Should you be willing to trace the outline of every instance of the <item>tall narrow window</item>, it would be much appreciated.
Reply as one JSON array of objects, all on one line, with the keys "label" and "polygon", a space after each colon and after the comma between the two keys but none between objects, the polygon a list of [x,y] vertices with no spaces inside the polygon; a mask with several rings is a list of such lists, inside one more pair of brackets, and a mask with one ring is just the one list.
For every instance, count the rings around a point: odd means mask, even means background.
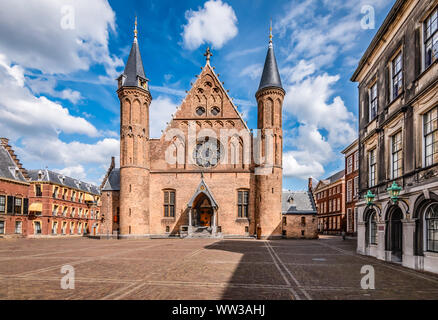
[{"label": "tall narrow window", "polygon": [[392,160],[391,162],[392,166],[392,178],[395,179],[401,176],[403,171],[402,164],[402,132],[400,132],[392,136],[391,141],[392,139],[392,156],[391,154]]},{"label": "tall narrow window", "polygon": [[15,198],[15,202],[14,211],[15,214],[22,214],[22,198]]},{"label": "tall narrow window", "polygon": [[36,197],[41,197],[42,195],[42,189],[40,184],[36,184],[38,185],[35,185],[35,191]]},{"label": "tall narrow window", "polygon": [[4,234],[5,232],[5,223],[4,221],[0,221],[0,234]]},{"label": "tall narrow window", "polygon": [[392,84],[391,89],[392,87],[392,100],[396,99],[401,93],[403,89],[403,69],[402,52],[401,52],[392,60],[391,65],[391,71],[392,79],[391,77]]},{"label": "tall narrow window", "polygon": [[0,196],[0,214],[4,214],[6,210],[6,196]]},{"label": "tall narrow window", "polygon": [[238,191],[238,217],[241,218],[247,218],[248,216],[248,211],[249,195],[249,191],[243,190],[242,191]]},{"label": "tall narrow window", "polygon": [[357,150],[354,155],[354,170],[358,170],[359,168],[359,153]]},{"label": "tall narrow window", "polygon": [[347,202],[351,202],[352,200],[352,184],[353,180],[348,180],[347,183]]},{"label": "tall narrow window", "polygon": [[433,204],[427,209],[425,217],[426,223],[426,249],[427,251],[438,252],[438,204]]},{"label": "tall narrow window", "polygon": [[36,234],[41,234],[41,223],[39,221],[35,221],[37,222],[34,222],[34,229],[35,227],[34,232]]},{"label": "tall narrow window", "polygon": [[429,67],[433,63],[438,59],[438,8],[433,11],[433,12],[428,18],[425,22],[424,26],[425,52],[425,68]]},{"label": "tall narrow window", "polygon": [[369,152],[369,185],[370,187],[375,185],[376,183],[376,149],[373,149],[373,150]]},{"label": "tall narrow window", "polygon": [[348,174],[352,173],[353,169],[353,155],[350,155],[347,159],[347,174]]},{"label": "tall narrow window", "polygon": [[353,193],[353,197],[356,197],[357,196],[359,192],[358,187],[358,177],[357,175],[354,179],[354,186]]},{"label": "tall narrow window", "polygon": [[369,90],[369,99],[370,103],[369,108],[369,121],[371,121],[377,116],[378,104],[378,100],[377,81]]},{"label": "tall narrow window", "polygon": [[438,135],[437,114],[438,108],[436,107],[430,111],[426,113],[423,117],[424,125],[424,131],[423,129],[424,134],[425,156],[425,166],[429,166],[438,162]]},{"label": "tall narrow window", "polygon": [[22,221],[16,221],[15,224],[15,233],[17,234],[21,234],[22,232]]},{"label": "tall narrow window", "polygon": [[167,217],[175,217],[175,191],[164,191],[164,216]]}]

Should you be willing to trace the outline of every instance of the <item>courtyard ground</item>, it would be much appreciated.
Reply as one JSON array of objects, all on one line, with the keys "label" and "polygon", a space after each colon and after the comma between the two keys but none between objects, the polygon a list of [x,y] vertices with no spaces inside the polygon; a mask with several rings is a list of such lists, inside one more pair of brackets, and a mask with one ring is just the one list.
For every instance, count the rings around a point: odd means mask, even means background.
[{"label": "courtyard ground", "polygon": [[[438,299],[438,276],[417,272],[400,266],[355,254],[355,240],[343,240],[337,237],[324,237],[318,240],[284,240],[272,241],[193,239],[97,240],[83,238],[35,239],[0,239],[0,299],[190,299],[337,299]],[[375,269],[375,290],[361,290],[361,267],[369,264]],[[73,265],[75,273],[75,289],[61,290],[61,268],[66,265]]]}]

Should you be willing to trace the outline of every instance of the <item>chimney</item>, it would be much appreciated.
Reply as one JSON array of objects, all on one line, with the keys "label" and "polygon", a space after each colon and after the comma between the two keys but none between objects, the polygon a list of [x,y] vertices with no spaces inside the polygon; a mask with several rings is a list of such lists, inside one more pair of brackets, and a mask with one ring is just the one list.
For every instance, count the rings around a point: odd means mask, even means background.
[{"label": "chimney", "polygon": [[113,168],[115,167],[115,157],[113,157],[115,156],[111,157],[111,163],[110,167]]},{"label": "chimney", "polygon": [[313,188],[312,183],[313,179],[311,176],[308,180],[308,191],[313,191]]}]

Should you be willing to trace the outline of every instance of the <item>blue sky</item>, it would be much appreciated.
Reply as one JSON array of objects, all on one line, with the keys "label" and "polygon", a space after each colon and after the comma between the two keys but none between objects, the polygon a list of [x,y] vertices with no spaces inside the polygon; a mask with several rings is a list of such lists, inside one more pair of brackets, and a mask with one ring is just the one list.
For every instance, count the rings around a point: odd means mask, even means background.
[{"label": "blue sky", "polygon": [[[274,46],[284,87],[287,92],[283,108],[284,150],[284,189],[305,189],[308,177],[323,178],[343,168],[344,162],[340,151],[355,139],[357,128],[357,86],[349,80],[360,58],[393,4],[393,0],[344,1],[338,0],[288,1],[271,0],[233,1],[80,1],[27,1],[25,6],[17,6],[14,1],[5,0],[0,15],[0,135],[9,137],[26,169],[48,168],[98,184],[103,176],[113,154],[118,157],[119,107],[114,79],[121,73],[133,40],[134,17],[138,15],[139,43],[146,74],[149,79],[153,102],[151,108],[151,137],[157,137],[199,72],[205,61],[203,54],[208,45],[213,49],[212,63],[251,128],[256,128],[257,115],[254,95],[257,89],[268,44],[269,19],[273,19]],[[366,5],[372,6],[375,17],[375,29],[361,28],[362,9]]]}]

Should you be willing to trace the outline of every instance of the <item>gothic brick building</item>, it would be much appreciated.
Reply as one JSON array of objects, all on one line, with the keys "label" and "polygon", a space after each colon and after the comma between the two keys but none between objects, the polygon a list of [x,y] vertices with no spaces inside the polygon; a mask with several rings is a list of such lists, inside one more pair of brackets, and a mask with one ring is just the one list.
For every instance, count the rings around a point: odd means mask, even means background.
[{"label": "gothic brick building", "polygon": [[120,130],[120,168],[116,168],[113,162],[102,184],[102,212],[105,218],[102,227],[103,235],[118,232],[121,237],[140,237],[177,235],[184,236],[238,237],[257,236],[263,238],[282,237],[282,105],[285,94],[278,70],[271,36],[260,85],[255,95],[258,106],[258,133],[256,137],[247,125],[210,64],[211,52],[207,48],[206,63],[189,92],[170,120],[160,139],[150,139],[149,134],[149,110],[152,99],[139,50],[136,30],[134,40],[124,72],[118,79],[118,96],[120,100],[121,125]]}]

